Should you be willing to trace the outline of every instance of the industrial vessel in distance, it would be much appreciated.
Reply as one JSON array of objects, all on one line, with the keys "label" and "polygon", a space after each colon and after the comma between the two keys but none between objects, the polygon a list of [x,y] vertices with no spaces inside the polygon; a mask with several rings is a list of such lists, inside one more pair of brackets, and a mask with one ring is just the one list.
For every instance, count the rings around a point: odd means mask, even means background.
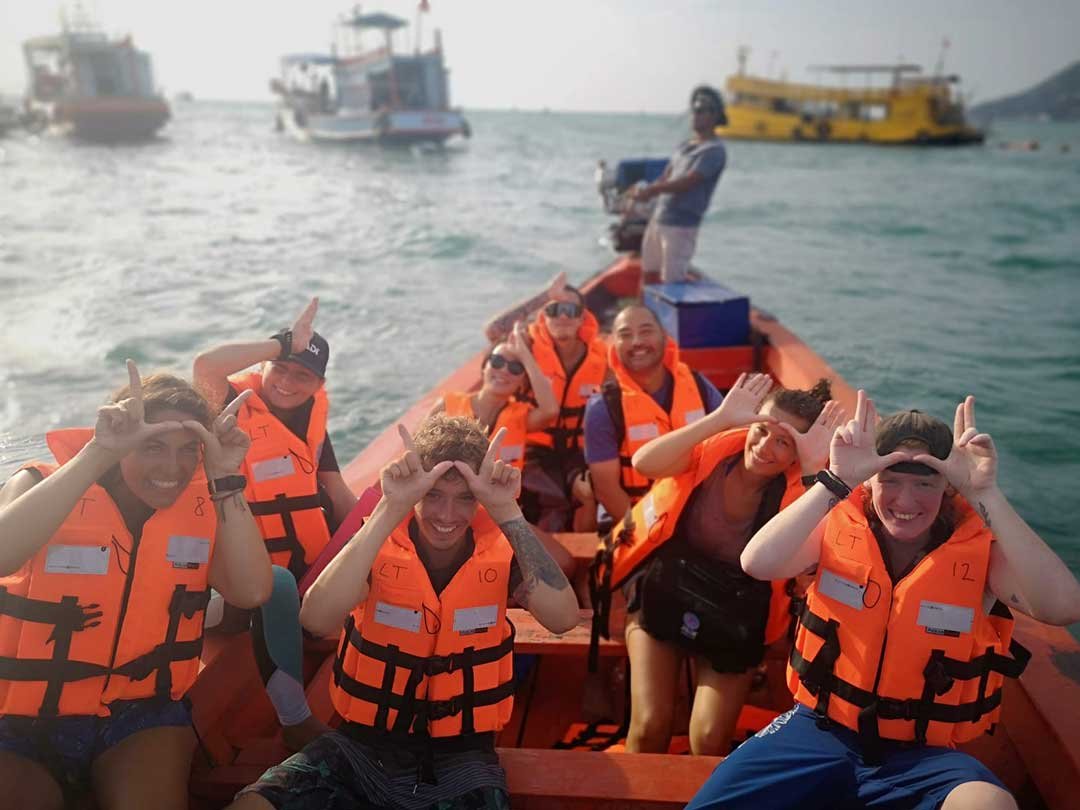
[{"label": "industrial vessel in distance", "polygon": [[29,80],[26,109],[29,126],[98,142],[138,141],[153,137],[170,118],[170,108],[155,87],[150,54],[135,48],[131,35],[116,39],[109,38],[80,9],[72,18],[63,17],[59,35],[37,37],[24,42],[23,47]]},{"label": "industrial vessel in distance", "polygon": [[[281,76],[271,81],[271,90],[279,96],[278,128],[305,139],[335,142],[377,141],[383,143],[442,142],[455,135],[470,136],[470,128],[461,111],[450,108],[448,77],[444,66],[440,32],[435,30],[432,50],[421,52],[420,21],[428,6],[425,1],[418,12],[415,51],[411,56],[393,53],[393,32],[408,25],[404,20],[385,13],[362,13],[356,8],[335,24],[331,54],[293,54],[281,58]],[[367,50],[364,36],[381,32],[383,46]]]},{"label": "industrial vessel in distance", "polygon": [[959,145],[983,143],[985,133],[966,122],[963,101],[956,89],[960,77],[943,73],[941,59],[933,75],[925,75],[915,63],[811,66],[811,72],[838,80],[837,84],[802,84],[746,74],[746,49],[739,50],[739,71],[726,80],[727,124],[717,128],[717,134],[729,139],[897,145]]}]

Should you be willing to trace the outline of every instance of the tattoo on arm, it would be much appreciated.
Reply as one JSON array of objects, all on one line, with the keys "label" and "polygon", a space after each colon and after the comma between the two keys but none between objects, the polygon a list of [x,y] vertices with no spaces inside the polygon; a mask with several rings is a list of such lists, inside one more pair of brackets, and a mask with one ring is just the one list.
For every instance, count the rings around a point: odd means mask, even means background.
[{"label": "tattoo on arm", "polygon": [[840,503],[839,498],[834,496],[830,497],[827,503],[827,511],[831,511],[831,510]]},{"label": "tattoo on arm", "polygon": [[982,502],[978,502],[978,507],[983,521],[988,528],[992,528],[992,525],[988,510]]},{"label": "tattoo on arm", "polygon": [[558,591],[571,587],[565,575],[541,544],[530,526],[524,519],[520,517],[500,524],[500,528],[514,550],[522,576],[522,582],[513,591],[514,598],[523,605],[527,605],[530,596],[540,582]]}]

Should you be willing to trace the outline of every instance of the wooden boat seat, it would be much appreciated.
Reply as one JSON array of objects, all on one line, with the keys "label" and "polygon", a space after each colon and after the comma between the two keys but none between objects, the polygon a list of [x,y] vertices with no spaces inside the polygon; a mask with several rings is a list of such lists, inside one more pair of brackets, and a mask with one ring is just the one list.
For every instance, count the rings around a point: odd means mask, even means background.
[{"label": "wooden boat seat", "polygon": [[[498,748],[500,761],[506,773],[514,809],[521,810],[541,806],[551,808],[550,798],[559,798],[560,810],[645,810],[682,809],[719,763],[722,758],[628,753]],[[212,769],[197,769],[192,775],[190,786],[193,795],[210,802],[227,802],[242,788],[258,779],[267,768],[281,760],[285,750],[266,741],[266,745],[256,745],[245,751],[244,762]]]},{"label": "wooden boat seat", "polygon": [[[516,629],[515,652],[521,654],[533,654],[551,656],[574,656],[584,659],[588,652],[592,619],[592,610],[580,610],[578,626],[563,634],[554,634],[545,628],[528,612],[519,608],[511,608],[506,612]],[[599,649],[602,656],[626,656],[626,648],[621,634],[613,634],[610,640],[601,639]]]}]

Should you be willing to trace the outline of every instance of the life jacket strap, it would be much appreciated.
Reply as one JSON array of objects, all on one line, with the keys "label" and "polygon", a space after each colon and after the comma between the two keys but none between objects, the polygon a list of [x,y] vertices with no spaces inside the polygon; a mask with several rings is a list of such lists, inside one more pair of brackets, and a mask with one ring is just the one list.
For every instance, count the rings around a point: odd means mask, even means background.
[{"label": "life jacket strap", "polygon": [[[1031,653],[1014,639],[1010,643],[1009,655],[1001,655],[989,647],[984,654],[967,661],[950,658],[940,649],[933,650],[923,671],[924,685],[920,698],[896,699],[874,694],[836,676],[834,670],[839,650],[836,620],[825,620],[811,611],[808,605],[801,610],[799,621],[807,630],[824,639],[825,643],[812,661],[805,659],[797,649],[792,649],[790,663],[805,688],[818,699],[814,711],[826,717],[829,696],[834,695],[859,708],[858,720],[859,734],[871,762],[881,752],[877,719],[915,721],[915,741],[925,745],[929,722],[956,723],[974,723],[1000,706],[1002,698],[1001,687],[987,695],[989,675],[994,672],[1010,678],[1019,677],[1031,657]],[[940,704],[935,699],[951,690],[957,680],[970,680],[980,678],[976,700],[958,704]]]},{"label": "life jacket strap", "polygon": [[205,610],[211,595],[209,589],[190,591],[183,584],[176,584],[169,606],[169,620],[164,640],[151,650],[114,669],[115,673],[139,682],[156,672],[155,694],[162,698],[170,695],[172,690],[172,663],[194,659],[202,655],[203,637],[201,631],[197,638],[181,642],[176,641],[181,618],[193,619],[196,614]]},{"label": "life jacket strap", "polygon": [[22,621],[53,625],[53,631],[46,642],[54,644],[52,659],[20,659],[16,657],[0,657],[0,678],[15,681],[43,681],[47,683],[44,697],[38,712],[39,716],[56,716],[59,712],[59,699],[66,683],[107,675],[109,667],[91,662],[74,661],[70,659],[71,644],[74,633],[99,625],[102,614],[98,604],[80,605],[77,596],[65,595],[57,602],[30,598],[10,593],[6,587],[0,586],[0,615],[7,615]]},{"label": "life jacket strap", "polygon": [[293,513],[322,508],[322,501],[318,493],[305,496],[289,496],[279,493],[273,500],[248,502],[253,515],[260,517],[272,515],[279,515],[282,521],[284,534],[279,537],[265,539],[268,553],[288,552],[290,555],[287,567],[299,582],[306,571],[305,550],[297,534],[293,517]]},{"label": "life jacket strap", "polygon": [[[416,656],[402,651],[394,644],[381,645],[363,638],[351,613],[346,622],[344,638],[335,661],[333,675],[335,685],[351,696],[377,706],[375,728],[399,735],[417,733],[426,734],[429,722],[464,713],[462,720],[462,734],[475,732],[473,707],[496,704],[513,694],[515,686],[513,678],[491,689],[475,690],[475,666],[496,662],[512,654],[517,628],[507,619],[510,631],[506,639],[493,647],[478,649],[472,647],[446,656]],[[343,670],[346,646],[351,646],[364,655],[384,663],[383,679],[379,688],[360,682]],[[448,700],[434,701],[416,698],[417,689],[425,678],[440,674],[447,674],[456,670],[462,671],[463,692]],[[401,694],[395,693],[393,688],[398,667],[411,671]],[[392,729],[388,728],[389,709],[396,709],[397,715]]]}]

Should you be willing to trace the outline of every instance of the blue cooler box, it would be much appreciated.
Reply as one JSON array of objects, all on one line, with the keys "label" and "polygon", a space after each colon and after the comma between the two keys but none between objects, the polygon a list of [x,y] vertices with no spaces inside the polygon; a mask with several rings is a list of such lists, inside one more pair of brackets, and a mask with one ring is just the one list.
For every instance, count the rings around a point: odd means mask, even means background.
[{"label": "blue cooler box", "polygon": [[644,302],[657,316],[662,326],[681,348],[695,348],[745,345],[749,340],[750,307],[748,298],[718,283],[709,281],[701,283],[682,283],[647,285],[644,290]]}]

